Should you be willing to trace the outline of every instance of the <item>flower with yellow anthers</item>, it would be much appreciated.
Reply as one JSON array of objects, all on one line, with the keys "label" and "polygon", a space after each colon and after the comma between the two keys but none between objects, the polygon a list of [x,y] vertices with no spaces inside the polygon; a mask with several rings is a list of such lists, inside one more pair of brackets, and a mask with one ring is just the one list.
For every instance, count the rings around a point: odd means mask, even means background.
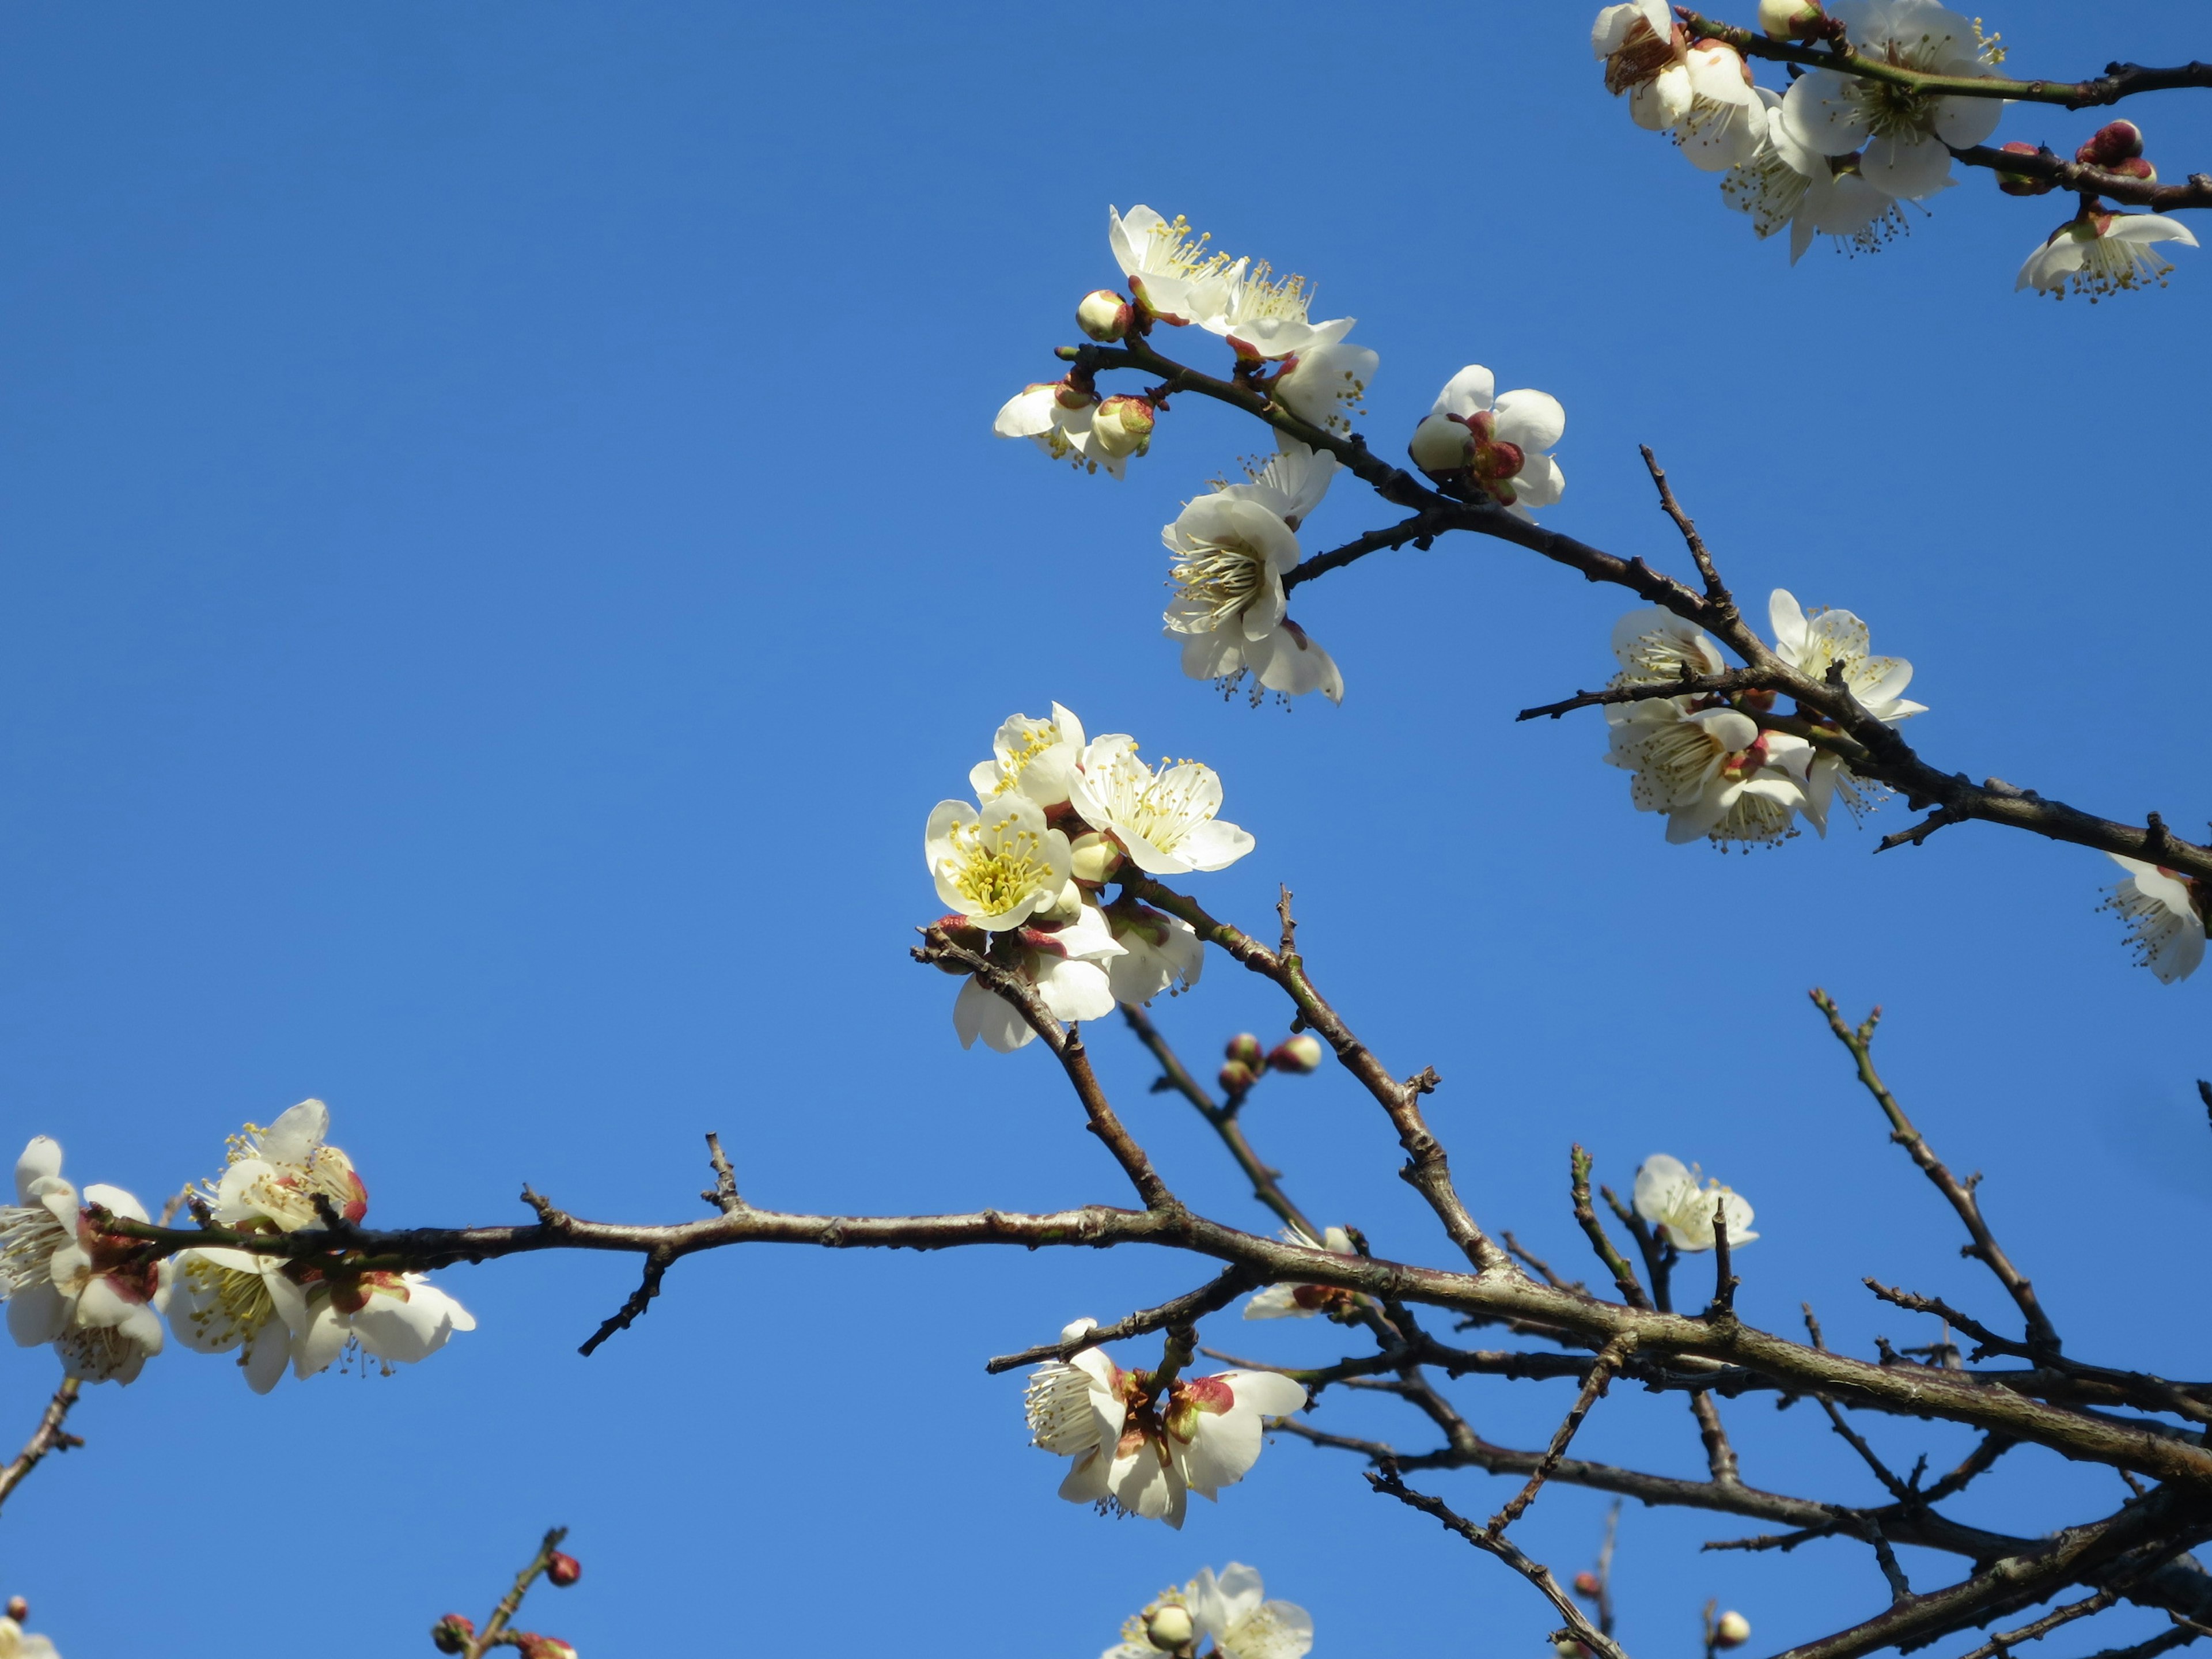
[{"label": "flower with yellow anthers", "polygon": [[[1077,897],[1054,908],[1051,925],[1029,925],[997,935],[988,946],[992,961],[1028,984],[1054,1019],[1068,1024],[1111,1014],[1116,1003],[1109,975],[1112,964],[1121,960],[1126,948],[1108,927],[1097,906]],[[965,1049],[980,1037],[995,1052],[1011,1052],[1027,1046],[1038,1034],[1014,1004],[971,975],[963,985],[952,1009],[955,1029]]]},{"label": "flower with yellow anthers", "polygon": [[40,1135],[28,1142],[15,1168],[16,1205],[0,1207],[0,1297],[8,1300],[8,1328],[19,1346],[53,1345],[68,1376],[88,1381],[134,1381],[148,1358],[164,1346],[160,1313],[167,1300],[171,1264],[143,1261],[139,1242],[100,1231],[93,1224],[92,1206],[143,1224],[148,1214],[129,1192],[101,1183],[78,1189],[61,1176],[62,1150],[52,1139]]},{"label": "flower with yellow anthers", "polygon": [[1698,708],[1692,697],[1653,698],[1629,705],[1629,713],[1612,725],[1606,763],[1632,772],[1632,799],[1636,809],[1668,814],[1667,841],[1678,844],[1707,837],[1719,845],[1778,842],[1790,834],[1793,817],[1806,805],[1805,781],[1812,749],[1806,740],[1784,732],[1764,731],[1747,715],[1729,708]]},{"label": "flower with yellow anthers", "polygon": [[1731,1188],[1709,1178],[1701,1188],[1698,1181],[1702,1170],[1667,1154],[1654,1154],[1639,1167],[1634,1182],[1633,1205],[1638,1216],[1651,1225],[1662,1240],[1681,1250],[1696,1254],[1716,1247],[1714,1217],[1717,1211],[1725,1217],[1731,1250],[1759,1237],[1749,1227],[1754,1215],[1751,1205]]},{"label": "flower with yellow anthers", "polygon": [[2154,244],[2166,242],[2192,247],[2198,245],[2195,235],[2178,220],[2159,214],[2085,213],[2061,226],[2023,262],[2014,290],[2032,288],[2061,299],[2069,289],[2088,296],[2092,304],[2106,295],[2164,283],[2173,266],[2151,250]]},{"label": "flower with yellow anthers", "polygon": [[[1698,628],[1663,608],[1654,606],[1632,611],[1621,617],[1613,629],[1610,647],[1622,667],[1609,683],[1614,689],[1634,685],[1661,685],[1722,674],[1727,666],[1715,642]],[[1614,722],[1626,718],[1630,705],[1607,705],[1607,718]]]},{"label": "flower with yellow anthers", "polygon": [[1140,204],[1124,215],[1109,207],[1109,245],[1134,296],[1149,315],[1177,326],[1203,321],[1225,308],[1231,283],[1243,276],[1246,263],[1206,249],[1207,235],[1193,234],[1185,218],[1170,221]]},{"label": "flower with yellow anthers", "polygon": [[1071,799],[1079,815],[1095,830],[1111,836],[1141,871],[1158,876],[1223,869],[1253,848],[1255,838],[1242,829],[1217,817],[1224,796],[1219,777],[1211,768],[1195,761],[1163,762],[1158,770],[1141,762],[1134,737],[1115,733],[1092,740],[1085,749]]},{"label": "flower with yellow anthers", "polygon": [[170,1327],[185,1348],[207,1354],[239,1351],[239,1367],[254,1393],[267,1394],[280,1380],[290,1358],[293,1334],[281,1316],[272,1279],[281,1275],[283,1262],[278,1258],[227,1248],[183,1250],[175,1258],[174,1292],[169,1310]]},{"label": "flower with yellow anthers", "polygon": [[971,769],[969,781],[979,799],[987,802],[1013,791],[1029,798],[1049,814],[1067,805],[1076,764],[1086,740],[1079,718],[1055,701],[1050,717],[1042,720],[1019,714],[1008,716],[994,737],[994,757]]},{"label": "flower with yellow anthers", "polygon": [[1053,383],[1032,383],[1002,406],[994,419],[994,432],[1000,437],[1028,437],[1054,459],[1068,459],[1079,467],[1086,463],[1089,435],[1100,400],[1095,394],[1077,389],[1065,380]]},{"label": "flower with yellow anthers", "polygon": [[1302,276],[1292,275],[1277,278],[1264,261],[1239,276],[1228,285],[1225,305],[1218,313],[1200,319],[1202,327],[1229,340],[1240,358],[1257,362],[1286,358],[1339,343],[1349,332],[1356,319],[1346,317],[1315,325],[1307,315],[1315,292]]},{"label": "flower with yellow anthers", "polygon": [[[1912,665],[1903,659],[1872,656],[1868,625],[1848,610],[1817,608],[1808,615],[1788,590],[1775,589],[1770,598],[1770,620],[1777,640],[1776,654],[1801,673],[1824,683],[1835,670],[1862,707],[1883,723],[1893,725],[1926,710],[1926,707],[1901,696],[1912,679]],[[1869,793],[1881,793],[1855,775],[1838,756],[1821,750],[1814,756],[1807,779],[1805,816],[1824,836],[1832,800],[1838,793],[1855,816],[1869,805]]]},{"label": "flower with yellow anthers", "polygon": [[346,1221],[359,1222],[368,1209],[366,1188],[344,1152],[324,1144],[331,1115],[324,1102],[311,1097],[285,1110],[267,1129],[249,1123],[242,1134],[231,1138],[227,1169],[209,1190],[214,1218],[227,1226],[267,1224],[283,1233],[325,1224],[315,1200],[319,1195]]},{"label": "flower with yellow anthers", "polygon": [[[1817,69],[1793,82],[1781,105],[1783,124],[1798,142],[1824,156],[1859,155],[1859,171],[1870,184],[1894,197],[1918,201],[1950,185],[1952,150],[1978,145],[1994,132],[2004,106],[2001,99],[1932,94],[1892,82],[1858,78],[1832,70]],[[1931,0],[1834,0],[1829,15],[1846,27],[1855,51],[1874,61],[1944,77],[1986,77],[1998,53],[1973,22]]]},{"label": "flower with yellow anthers", "polygon": [[1379,356],[1370,349],[1341,342],[1313,345],[1285,360],[1271,388],[1274,399],[1300,418],[1325,431],[1342,434],[1351,432],[1351,415],[1364,412],[1364,398],[1379,368]]},{"label": "flower with yellow anthers", "polygon": [[1068,885],[1071,869],[1068,841],[1064,832],[1047,826],[1042,809],[1024,793],[1009,792],[985,802],[981,811],[963,800],[943,800],[932,811],[926,828],[925,856],[941,902],[971,926],[996,933],[1020,927],[1039,911],[1050,909]]}]

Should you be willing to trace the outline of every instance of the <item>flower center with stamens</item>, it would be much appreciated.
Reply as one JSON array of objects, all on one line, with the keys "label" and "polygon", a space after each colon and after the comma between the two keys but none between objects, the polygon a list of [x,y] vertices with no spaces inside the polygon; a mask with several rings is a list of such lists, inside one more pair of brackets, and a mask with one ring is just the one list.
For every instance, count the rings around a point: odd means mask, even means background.
[{"label": "flower center with stamens", "polygon": [[1230,623],[1262,590],[1269,566],[1265,555],[1240,541],[1214,542],[1194,538],[1187,552],[1170,567],[1177,599],[1203,611],[1203,626],[1185,631],[1212,631]]},{"label": "flower center with stamens", "polygon": [[261,1274],[223,1267],[197,1256],[185,1260],[181,1269],[195,1304],[187,1316],[197,1331],[210,1343],[220,1343],[233,1334],[249,1339],[276,1316],[276,1307]]},{"label": "flower center with stamens", "polygon": [[969,915],[996,915],[1010,911],[1038,890],[1050,879],[1050,866],[1042,856],[1042,836],[1010,821],[991,828],[974,823],[954,825],[950,831],[951,854],[942,861],[945,877],[968,902]]},{"label": "flower center with stamens", "polygon": [[1091,785],[1107,803],[1117,828],[1139,837],[1164,853],[1171,853],[1194,829],[1215,817],[1215,806],[1204,797],[1210,775],[1205,767],[1189,763],[1171,766],[1164,762],[1158,774],[1145,766],[1133,749],[1115,755]]},{"label": "flower center with stamens", "polygon": [[49,1279],[51,1259],[55,1250],[70,1241],[70,1231],[42,1205],[0,1206],[0,1285],[10,1295]]}]

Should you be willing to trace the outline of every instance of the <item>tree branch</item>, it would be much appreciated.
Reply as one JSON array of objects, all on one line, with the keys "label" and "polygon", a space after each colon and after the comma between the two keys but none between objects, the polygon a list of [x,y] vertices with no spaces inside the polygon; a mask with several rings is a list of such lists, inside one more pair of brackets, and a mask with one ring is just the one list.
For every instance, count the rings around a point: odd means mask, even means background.
[{"label": "tree branch", "polygon": [[5,1501],[47,1455],[82,1446],[82,1437],[64,1431],[65,1420],[81,1395],[80,1380],[70,1376],[61,1382],[46,1407],[33,1432],[19,1454],[0,1471],[0,1504]]}]

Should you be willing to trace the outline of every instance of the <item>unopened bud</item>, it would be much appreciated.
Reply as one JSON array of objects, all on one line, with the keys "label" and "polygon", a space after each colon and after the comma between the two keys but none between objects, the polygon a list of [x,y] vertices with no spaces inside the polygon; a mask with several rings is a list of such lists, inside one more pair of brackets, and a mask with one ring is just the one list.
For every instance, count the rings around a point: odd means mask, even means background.
[{"label": "unopened bud", "polygon": [[1218,1081],[1223,1091],[1232,1096],[1240,1096],[1249,1091],[1256,1081],[1257,1074],[1252,1067],[1233,1060],[1222,1067],[1218,1075]]},{"label": "unopened bud", "polygon": [[577,1651],[572,1645],[561,1639],[530,1632],[518,1632],[515,1644],[520,1650],[524,1659],[577,1659]]},{"label": "unopened bud", "polygon": [[1148,1609],[1143,1617],[1147,1638],[1154,1648],[1172,1653],[1190,1645],[1195,1638],[1194,1626],[1188,1609],[1180,1604],[1167,1604]]},{"label": "unopened bud", "polygon": [[1250,1033],[1239,1033],[1230,1040],[1225,1048],[1225,1057],[1255,1071],[1263,1064],[1264,1052],[1258,1038]]},{"label": "unopened bud", "polygon": [[1714,1646],[1722,1649],[1731,1649],[1742,1645],[1749,1640],[1752,1632],[1749,1621],[1739,1612],[1731,1610],[1723,1613],[1716,1623],[1714,1630]]},{"label": "unopened bud", "polygon": [[580,1564],[574,1557],[556,1550],[550,1556],[546,1568],[546,1577],[549,1582],[557,1587],[568,1587],[579,1581],[581,1572]]},{"label": "unopened bud", "polygon": [[1096,889],[1114,877],[1124,860],[1119,845],[1109,836],[1093,831],[1077,837],[1070,843],[1071,872],[1074,882]]},{"label": "unopened bud", "polygon": [[2076,149],[2075,160],[2080,163],[2109,168],[2117,162],[2142,155],[2143,149],[2142,133],[2134,122],[2119,118],[2100,128]]},{"label": "unopened bud", "polygon": [[1120,294],[1109,289],[1092,290],[1079,305],[1076,315],[1079,328],[1091,339],[1105,343],[1117,342],[1127,335],[1134,313],[1131,302]]},{"label": "unopened bud", "polygon": [[1423,471],[1434,477],[1455,471],[1468,465],[1474,436],[1467,426],[1448,415],[1432,413],[1418,425],[1407,448],[1410,456]]},{"label": "unopened bud", "polygon": [[6,1616],[20,1624],[28,1620],[28,1605],[26,1598],[19,1595],[9,1598],[5,1607]]},{"label": "unopened bud", "polygon": [[475,1635],[473,1621],[463,1615],[448,1613],[432,1627],[431,1635],[434,1644],[439,1651],[449,1654],[465,1653]]},{"label": "unopened bud", "polygon": [[1563,1637],[1553,1643],[1557,1659],[1589,1659],[1589,1650],[1582,1643],[1571,1638]]},{"label": "unopened bud", "polygon": [[1310,1033],[1299,1033],[1288,1037],[1267,1055],[1267,1063],[1273,1070],[1294,1074],[1308,1074],[1318,1070],[1327,1052],[1320,1040]]},{"label": "unopened bud", "polygon": [[1585,1570],[1577,1574],[1573,1580],[1573,1589],[1576,1594],[1587,1599],[1594,1599],[1600,1595],[1601,1586],[1595,1572]]},{"label": "unopened bud", "polygon": [[1094,416],[1091,440],[1107,456],[1115,458],[1142,454],[1147,448],[1155,422],[1155,406],[1146,399],[1137,396],[1121,395],[1105,398]]},{"label": "unopened bud", "polygon": [[2155,167],[2147,158],[2138,156],[2122,160],[2112,164],[2106,170],[2118,175],[2136,179],[2146,184],[2155,184],[2158,175]]},{"label": "unopened bud", "polygon": [[1759,0],[1758,18],[1760,28],[1771,38],[1779,40],[1804,40],[1816,34],[1826,20],[1823,9],[1818,0]]},{"label": "unopened bud", "polygon": [[[2054,180],[2001,172],[1997,175],[1997,185],[2002,192],[2014,196],[2027,197],[2048,193],[2057,187]],[[2004,152],[2031,156],[2039,153],[2036,146],[2014,140],[1999,147]]]},{"label": "unopened bud", "polygon": [[1072,880],[1063,885],[1059,894],[1051,903],[1038,909],[1033,914],[1033,921],[1041,926],[1063,927],[1079,919],[1083,910],[1083,890]]}]

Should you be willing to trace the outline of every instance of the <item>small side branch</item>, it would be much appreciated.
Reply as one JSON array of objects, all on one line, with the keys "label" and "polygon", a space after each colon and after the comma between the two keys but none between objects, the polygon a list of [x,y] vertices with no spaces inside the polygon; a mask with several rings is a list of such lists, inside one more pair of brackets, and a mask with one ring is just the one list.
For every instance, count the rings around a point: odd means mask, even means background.
[{"label": "small side branch", "polygon": [[20,1453],[0,1472],[0,1504],[5,1500],[48,1454],[82,1446],[82,1438],[64,1431],[64,1424],[82,1390],[78,1378],[64,1379],[45,1407],[36,1429]]},{"label": "small side branch", "polygon": [[1680,531],[1705,583],[1705,597],[1723,625],[1736,621],[1739,613],[1732,595],[1723,582],[1693,523],[1676,499],[1650,446],[1639,446],[1640,453],[1659,494],[1661,507]]},{"label": "small side branch", "polygon": [[2065,1625],[2108,1608],[2119,1599],[2114,1592],[2100,1591],[2093,1595],[2060,1607],[2038,1620],[2013,1631],[1998,1632],[1988,1642],[1966,1654],[1960,1659],[1997,1659],[1997,1656],[2008,1656],[2013,1646],[2040,1638]]},{"label": "small side branch", "polygon": [[1580,1426],[1596,1401],[1605,1394],[1611,1380],[1634,1350],[1637,1339],[1626,1334],[1607,1346],[1592,1366],[1576,1400],[1554,1435],[1544,1457],[1520,1492],[1490,1521],[1486,1532],[1494,1540],[1526,1510],[1547,1480],[1557,1470]]},{"label": "small side branch", "polygon": [[478,1659],[495,1646],[514,1644],[501,1638],[532,1584],[550,1565],[553,1557],[568,1531],[565,1527],[556,1527],[546,1532],[537,1553],[521,1571],[481,1632],[476,1634],[465,1650],[465,1659]]},{"label": "small side branch", "polygon": [[617,1331],[625,1330],[648,1310],[651,1302],[658,1297],[665,1273],[676,1258],[672,1251],[656,1249],[647,1254],[639,1285],[614,1315],[606,1319],[579,1348],[580,1354],[587,1358]]},{"label": "small side branch", "polygon": [[715,1186],[700,1194],[703,1200],[716,1206],[725,1214],[732,1214],[746,1207],[737,1188],[733,1169],[715,1133],[708,1132],[705,1137],[710,1153],[710,1163],[715,1176]]},{"label": "small side branch", "polygon": [[1188,1325],[1204,1315],[1217,1311],[1259,1283],[1258,1277],[1243,1267],[1232,1267],[1206,1285],[1153,1308],[1133,1313],[1110,1325],[1097,1327],[1079,1339],[1044,1344],[988,1359],[985,1370],[992,1376],[1050,1359],[1066,1360],[1085,1349],[1177,1326]]},{"label": "small side branch", "polygon": [[1577,1143],[1571,1150],[1571,1194],[1575,1217],[1600,1260],[1612,1274],[1624,1300],[1632,1307],[1649,1310],[1653,1305],[1626,1260],[1614,1246],[1595,1212],[1590,1199],[1589,1176],[1593,1161],[1587,1151]]},{"label": "small side branch", "polygon": [[1426,508],[1396,525],[1367,532],[1340,547],[1307,557],[1283,575],[1283,586],[1286,592],[1309,580],[1351,563],[1374,551],[1392,549],[1411,543],[1425,547],[1435,536],[1450,528],[1454,514]]}]

